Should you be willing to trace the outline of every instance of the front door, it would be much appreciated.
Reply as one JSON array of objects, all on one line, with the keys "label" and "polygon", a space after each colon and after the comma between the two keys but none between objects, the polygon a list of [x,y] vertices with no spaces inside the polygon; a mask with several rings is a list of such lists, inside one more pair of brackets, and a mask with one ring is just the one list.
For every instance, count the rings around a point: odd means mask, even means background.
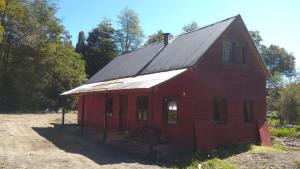
[{"label": "front door", "polygon": [[120,116],[119,129],[122,130],[127,130],[127,119],[128,103],[128,96],[126,95],[121,95],[120,98]]}]

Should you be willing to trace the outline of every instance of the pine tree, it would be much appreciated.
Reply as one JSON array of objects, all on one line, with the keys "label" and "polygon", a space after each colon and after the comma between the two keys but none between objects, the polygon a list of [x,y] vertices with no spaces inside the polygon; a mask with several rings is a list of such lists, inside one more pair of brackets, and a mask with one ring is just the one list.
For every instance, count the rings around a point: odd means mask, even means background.
[{"label": "pine tree", "polygon": [[75,50],[76,52],[82,55],[84,55],[84,51],[86,46],[86,41],[85,43],[86,38],[85,40],[85,35],[83,31],[80,31],[78,35],[78,39]]},{"label": "pine tree", "polygon": [[114,58],[117,56],[117,51],[114,39],[115,31],[110,20],[108,19],[104,19],[99,25],[90,32],[89,33],[87,40],[87,44],[85,56],[86,62],[86,71],[89,78],[101,69],[109,62]]}]

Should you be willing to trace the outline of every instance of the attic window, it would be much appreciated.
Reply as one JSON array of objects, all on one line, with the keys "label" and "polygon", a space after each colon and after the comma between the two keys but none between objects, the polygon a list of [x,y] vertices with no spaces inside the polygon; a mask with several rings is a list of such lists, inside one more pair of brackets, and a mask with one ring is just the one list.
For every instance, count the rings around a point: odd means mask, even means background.
[{"label": "attic window", "polygon": [[223,43],[223,54],[222,59],[223,63],[238,63],[237,52],[238,54],[238,43],[236,41],[226,40]]},{"label": "attic window", "polygon": [[242,64],[247,64],[248,62],[248,51],[246,47],[244,45],[242,48]]}]

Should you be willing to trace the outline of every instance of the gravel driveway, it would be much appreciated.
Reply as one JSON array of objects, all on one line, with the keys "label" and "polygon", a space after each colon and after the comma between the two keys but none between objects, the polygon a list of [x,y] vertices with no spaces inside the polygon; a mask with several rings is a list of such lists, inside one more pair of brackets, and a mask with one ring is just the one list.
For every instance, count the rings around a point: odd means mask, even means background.
[{"label": "gravel driveway", "polygon": [[[57,122],[61,115],[57,114],[0,114],[0,169],[5,168],[5,169],[26,168],[30,169],[41,168],[48,168],[63,169],[74,168],[78,169],[89,168],[138,168],[160,168],[157,166],[147,164],[142,160],[104,145],[84,139],[79,136],[61,132],[53,127],[50,123]],[[76,122],[76,114],[66,114],[66,122]]]}]

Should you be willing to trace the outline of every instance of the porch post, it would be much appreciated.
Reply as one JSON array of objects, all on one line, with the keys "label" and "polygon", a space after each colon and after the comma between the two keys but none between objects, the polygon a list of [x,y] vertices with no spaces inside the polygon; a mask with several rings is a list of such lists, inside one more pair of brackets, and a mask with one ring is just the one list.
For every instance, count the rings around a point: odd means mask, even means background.
[{"label": "porch post", "polygon": [[106,141],[107,131],[107,113],[106,115],[107,111],[107,107],[108,93],[106,93],[105,96],[105,102],[104,100],[105,104],[104,102],[105,107],[104,116],[104,125],[102,138],[102,142],[105,142]]},{"label": "porch post", "polygon": [[84,124],[84,120],[85,106],[85,95],[82,95],[82,106],[81,119],[81,134],[83,131]]},{"label": "porch post", "polygon": [[154,117],[154,88],[152,88],[151,91],[151,117],[150,121],[151,119],[150,124],[150,148],[149,146],[150,150],[150,154],[154,153],[153,152],[153,145],[155,140],[154,140],[153,136],[154,126],[153,127],[154,119],[153,121]]},{"label": "porch post", "polygon": [[62,97],[62,127],[64,127],[65,115],[65,97]]}]

